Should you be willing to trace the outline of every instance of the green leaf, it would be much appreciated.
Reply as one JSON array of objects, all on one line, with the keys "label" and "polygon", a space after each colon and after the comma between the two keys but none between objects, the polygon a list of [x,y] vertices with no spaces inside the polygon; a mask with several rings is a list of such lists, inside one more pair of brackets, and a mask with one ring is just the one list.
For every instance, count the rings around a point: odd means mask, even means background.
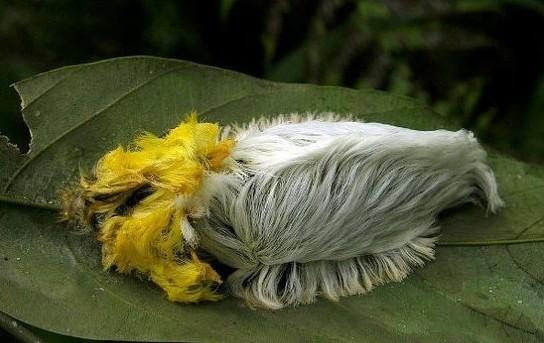
[{"label": "green leaf", "polygon": [[418,101],[375,91],[359,91],[342,88],[268,82],[233,72],[186,62],[147,57],[129,57],[58,69],[15,84],[21,97],[24,117],[32,132],[31,151],[23,156],[2,137],[0,145],[0,310],[30,325],[59,334],[95,339],[158,341],[272,341],[295,342],[305,341],[434,342],[528,342],[544,340],[544,271],[542,267],[544,230],[544,170],[492,153],[490,159],[508,207],[495,216],[487,216],[481,208],[467,206],[447,212],[442,219],[442,244],[459,246],[439,246],[436,260],[401,283],[382,286],[367,295],[344,298],[336,303],[320,300],[316,304],[274,312],[248,309],[240,300],[232,298],[216,303],[181,305],[168,302],[160,290],[149,282],[101,270],[99,247],[93,237],[71,233],[66,226],[57,222],[56,214],[49,209],[56,207],[56,192],[68,181],[77,178],[80,166],[89,167],[100,155],[119,144],[127,143],[138,131],[145,130],[160,134],[177,124],[186,112],[197,110],[205,120],[224,123],[245,121],[257,116],[292,112],[329,111],[354,114],[367,121],[375,121],[418,129],[455,128]]}]

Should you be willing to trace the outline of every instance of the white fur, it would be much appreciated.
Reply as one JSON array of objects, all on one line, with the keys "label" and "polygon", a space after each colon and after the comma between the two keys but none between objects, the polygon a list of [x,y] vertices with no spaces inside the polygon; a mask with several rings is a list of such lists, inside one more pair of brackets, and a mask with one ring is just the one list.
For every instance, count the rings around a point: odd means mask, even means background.
[{"label": "white fur", "polygon": [[330,114],[321,116],[301,116],[281,117],[272,120],[262,119],[240,127],[230,127],[224,132],[238,140],[232,155],[231,172],[223,176],[225,182],[214,192],[209,201],[210,215],[195,222],[202,248],[216,257],[220,262],[237,269],[226,281],[231,291],[252,305],[273,309],[314,301],[319,294],[334,300],[341,296],[366,293],[375,286],[388,281],[400,281],[414,268],[433,258],[433,250],[438,228],[435,217],[443,210],[464,203],[485,201],[489,211],[493,212],[502,205],[493,173],[485,163],[486,154],[471,133],[465,130],[454,132],[444,130],[418,131],[382,124],[351,121]]}]

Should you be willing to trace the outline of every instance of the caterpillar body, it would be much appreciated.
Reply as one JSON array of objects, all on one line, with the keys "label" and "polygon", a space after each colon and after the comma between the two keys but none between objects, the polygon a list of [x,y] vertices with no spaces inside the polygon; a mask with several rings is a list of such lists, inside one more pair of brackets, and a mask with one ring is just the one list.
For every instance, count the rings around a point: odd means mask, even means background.
[{"label": "caterpillar body", "polygon": [[[486,154],[470,131],[419,131],[378,123],[367,123],[329,113],[317,115],[294,114],[270,119],[262,118],[243,125],[233,125],[220,128],[217,124],[199,123],[194,115],[161,138],[148,134],[139,137],[130,149],[119,148],[105,155],[89,175],[83,176],[79,186],[64,193],[64,217],[97,230],[102,247],[104,267],[124,272],[142,272],[165,290],[170,300],[184,302],[219,299],[217,285],[225,280],[226,291],[246,300],[250,306],[274,309],[313,302],[320,295],[334,301],[342,296],[366,293],[376,286],[389,281],[401,281],[414,269],[432,259],[439,230],[437,215],[444,210],[467,202],[484,204],[489,212],[496,212],[502,205],[494,175],[486,163]],[[221,276],[208,262],[210,258],[230,268],[230,273]]]}]

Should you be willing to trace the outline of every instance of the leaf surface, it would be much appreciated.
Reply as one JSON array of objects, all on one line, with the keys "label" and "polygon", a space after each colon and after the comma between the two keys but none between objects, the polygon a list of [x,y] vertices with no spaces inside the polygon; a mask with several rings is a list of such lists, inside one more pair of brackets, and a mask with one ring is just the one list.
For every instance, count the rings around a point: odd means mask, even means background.
[{"label": "leaf surface", "polygon": [[274,312],[248,309],[240,300],[229,298],[221,302],[195,305],[181,305],[168,302],[160,290],[149,282],[101,270],[99,247],[92,237],[71,233],[49,208],[55,207],[58,190],[69,181],[77,179],[80,166],[88,169],[104,152],[129,141],[137,132],[146,131],[162,134],[182,120],[185,113],[196,110],[204,120],[222,123],[241,122],[263,115],[297,112],[325,112],[350,113],[362,119],[418,129],[457,129],[419,101],[376,91],[362,91],[343,88],[269,82],[226,70],[180,61],[146,57],[128,57],[59,69],[19,82],[15,86],[22,100],[22,112],[32,132],[31,151],[24,156],[4,138],[0,138],[0,310],[30,325],[61,334],[94,339],[154,341],[273,341],[294,342],[306,341],[439,342],[536,342],[544,340],[544,248],[544,171],[540,168],[524,164],[492,152],[490,162],[497,175],[500,191],[508,206],[496,216],[487,216],[482,208],[467,206],[449,211],[441,217],[442,237],[436,260],[401,283],[381,286],[367,295],[344,298],[336,303],[320,300],[316,304]]}]

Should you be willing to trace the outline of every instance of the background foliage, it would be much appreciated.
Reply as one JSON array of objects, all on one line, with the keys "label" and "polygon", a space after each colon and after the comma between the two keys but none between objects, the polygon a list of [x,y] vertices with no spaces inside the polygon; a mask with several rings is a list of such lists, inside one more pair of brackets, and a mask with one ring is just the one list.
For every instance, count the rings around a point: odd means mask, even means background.
[{"label": "background foliage", "polygon": [[24,149],[28,146],[29,134],[19,115],[19,101],[14,91],[8,87],[13,82],[56,67],[123,55],[144,54],[185,59],[235,70],[274,80],[381,89],[422,99],[444,115],[475,131],[488,144],[522,159],[544,163],[544,118],[541,113],[544,108],[544,40],[540,38],[544,28],[544,4],[537,0],[384,0],[303,0],[299,1],[273,0],[148,1],[140,0],[93,1],[47,0],[0,1],[0,40],[3,52],[0,56],[0,130]]}]

